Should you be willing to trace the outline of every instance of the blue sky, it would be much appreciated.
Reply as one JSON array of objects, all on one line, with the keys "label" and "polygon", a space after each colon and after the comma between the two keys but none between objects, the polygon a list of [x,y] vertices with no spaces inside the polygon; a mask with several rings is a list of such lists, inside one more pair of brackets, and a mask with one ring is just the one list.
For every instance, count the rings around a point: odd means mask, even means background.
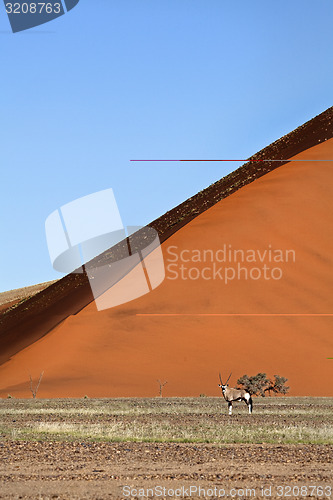
[{"label": "blue sky", "polygon": [[264,0],[80,0],[78,6],[64,16],[33,30],[12,34],[4,7],[0,4],[1,118],[1,168],[0,201],[1,205],[0,292],[61,277],[52,269],[46,243],[44,225],[47,216],[62,205],[83,196],[109,187],[113,188],[123,221],[127,225],[145,224],[234,169],[238,164],[188,163],[129,163],[132,158],[246,158],[260,149],[332,105],[333,73],[333,3],[329,0],[300,0],[273,2]]}]

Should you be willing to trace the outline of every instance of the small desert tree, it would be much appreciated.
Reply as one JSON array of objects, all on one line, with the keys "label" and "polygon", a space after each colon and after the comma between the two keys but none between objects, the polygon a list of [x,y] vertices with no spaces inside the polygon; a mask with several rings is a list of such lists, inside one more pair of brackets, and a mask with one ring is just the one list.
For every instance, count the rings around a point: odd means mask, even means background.
[{"label": "small desert tree", "polygon": [[275,394],[279,393],[280,394],[285,394],[289,391],[289,387],[285,385],[288,379],[282,376],[276,375],[274,375],[274,380],[269,380],[269,384],[267,388],[263,389],[271,396],[271,392],[275,393]]},{"label": "small desert tree", "polygon": [[159,396],[162,397],[162,395],[163,387],[168,383],[167,381],[163,382],[159,380],[157,380],[157,381],[159,385]]},{"label": "small desert tree", "polygon": [[267,391],[271,396],[271,392],[281,394],[286,394],[290,388],[284,385],[288,379],[284,377],[278,375],[274,375],[274,380],[268,379],[266,373],[259,373],[253,376],[244,375],[238,379],[237,384],[241,385],[244,389],[248,391],[251,395],[262,396],[264,397]]},{"label": "small desert tree", "polygon": [[31,375],[30,376],[30,390],[32,394],[32,397],[35,399],[37,395],[38,390],[43,376],[44,372],[42,372],[41,371],[40,376],[37,384],[34,389],[33,385],[33,381]]},{"label": "small desert tree", "polygon": [[269,384],[269,380],[265,373],[258,373],[257,375],[253,376],[244,375],[236,381],[240,385],[252,395],[265,396],[265,391],[264,393],[265,387]]}]

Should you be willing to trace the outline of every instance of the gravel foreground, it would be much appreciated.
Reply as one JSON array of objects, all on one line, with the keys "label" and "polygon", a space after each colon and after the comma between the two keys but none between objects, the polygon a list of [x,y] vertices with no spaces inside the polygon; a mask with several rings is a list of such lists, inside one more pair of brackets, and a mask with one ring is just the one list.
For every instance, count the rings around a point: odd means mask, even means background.
[{"label": "gravel foreground", "polygon": [[107,498],[217,498],[221,497],[238,498],[263,498],[262,486],[269,498],[332,498],[332,492],[327,488],[333,484],[332,464],[333,449],[331,445],[245,445],[238,444],[221,445],[161,443],[110,443],[42,442],[11,441],[0,443],[0,498],[102,499]]},{"label": "gravel foreground", "polygon": [[28,400],[0,399],[0,498],[45,499],[170,498],[301,498],[332,498],[333,472],[333,447],[332,443],[333,415],[331,398],[256,398],[255,413],[249,416],[245,405],[235,405],[235,415],[229,417],[225,406],[219,398],[148,398]]}]

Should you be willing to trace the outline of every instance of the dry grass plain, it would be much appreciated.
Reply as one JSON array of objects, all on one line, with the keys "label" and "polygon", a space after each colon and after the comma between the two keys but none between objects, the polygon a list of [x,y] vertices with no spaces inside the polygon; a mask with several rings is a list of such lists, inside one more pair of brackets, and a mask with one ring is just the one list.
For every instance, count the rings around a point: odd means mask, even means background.
[{"label": "dry grass plain", "polygon": [[[201,397],[197,398],[55,399],[17,400],[12,398],[0,400],[0,498],[144,498],[144,494],[158,498],[177,497],[203,498],[204,494],[189,488],[205,488],[206,497],[215,498],[222,495],[237,498],[262,497],[261,487],[272,488],[269,498],[330,498],[333,479],[332,469],[333,449],[333,398],[256,398],[252,417],[248,415],[246,406],[240,403],[234,406],[234,416],[228,417],[226,403],[220,398]],[[146,490],[157,487],[166,488],[161,490]]]}]

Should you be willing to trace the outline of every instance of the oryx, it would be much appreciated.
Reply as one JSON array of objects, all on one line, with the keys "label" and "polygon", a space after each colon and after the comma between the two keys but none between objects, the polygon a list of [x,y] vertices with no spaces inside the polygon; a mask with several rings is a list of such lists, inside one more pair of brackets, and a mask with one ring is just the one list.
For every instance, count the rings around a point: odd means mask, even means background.
[{"label": "oryx", "polygon": [[227,401],[229,409],[229,415],[233,414],[232,413],[232,402],[237,401],[243,401],[247,404],[249,411],[251,415],[253,406],[252,398],[250,393],[244,389],[229,388],[227,384],[230,378],[232,373],[231,372],[225,384],[224,385],[222,381],[221,374],[219,374],[220,382],[219,387],[221,388],[224,399]]}]

